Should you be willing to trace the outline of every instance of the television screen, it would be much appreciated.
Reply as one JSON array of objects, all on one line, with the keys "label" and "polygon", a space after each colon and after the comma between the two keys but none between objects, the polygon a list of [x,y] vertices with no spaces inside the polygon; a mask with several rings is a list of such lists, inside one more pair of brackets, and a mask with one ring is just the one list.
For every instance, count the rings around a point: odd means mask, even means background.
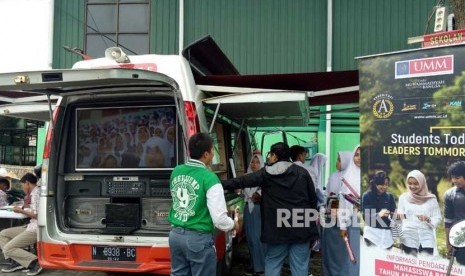
[{"label": "television screen", "polygon": [[139,106],[137,107],[97,108],[77,108],[76,113],[77,122],[76,141],[76,170],[88,170],[105,169],[116,170],[139,169],[172,169],[176,162],[175,158],[176,154],[176,111],[174,106]]}]

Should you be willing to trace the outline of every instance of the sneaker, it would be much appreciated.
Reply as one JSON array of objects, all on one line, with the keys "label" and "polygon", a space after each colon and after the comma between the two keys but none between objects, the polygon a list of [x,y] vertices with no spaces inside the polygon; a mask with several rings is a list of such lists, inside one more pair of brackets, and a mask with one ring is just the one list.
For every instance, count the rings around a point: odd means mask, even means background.
[{"label": "sneaker", "polygon": [[13,272],[19,270],[24,269],[24,267],[15,261],[11,259],[9,265],[5,268],[1,269],[1,271],[6,273]]},{"label": "sneaker", "polygon": [[26,274],[26,275],[31,276],[37,275],[41,272],[43,268],[40,265],[37,259],[36,259],[28,266],[29,270]]}]

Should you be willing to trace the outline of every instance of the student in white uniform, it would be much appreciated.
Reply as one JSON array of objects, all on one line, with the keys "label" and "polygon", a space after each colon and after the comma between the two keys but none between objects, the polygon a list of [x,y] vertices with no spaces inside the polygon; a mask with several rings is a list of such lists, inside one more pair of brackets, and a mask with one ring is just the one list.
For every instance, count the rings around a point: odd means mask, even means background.
[{"label": "student in white uniform", "polygon": [[407,175],[406,184],[408,188],[407,192],[402,194],[399,198],[398,209],[398,215],[403,218],[402,225],[402,238],[401,236],[402,249],[405,253],[414,255],[415,256],[419,253],[433,255],[436,247],[436,229],[442,220],[439,205],[435,195],[429,192],[424,174],[418,170],[413,170]]}]

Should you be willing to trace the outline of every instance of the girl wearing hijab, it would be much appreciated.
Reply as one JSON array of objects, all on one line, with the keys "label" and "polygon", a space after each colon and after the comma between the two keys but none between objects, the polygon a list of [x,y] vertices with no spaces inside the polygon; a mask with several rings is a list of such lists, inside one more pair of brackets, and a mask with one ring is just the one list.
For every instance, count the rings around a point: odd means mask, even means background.
[{"label": "girl wearing hijab", "polygon": [[327,158],[324,154],[318,153],[316,153],[310,162],[309,168],[309,172],[314,184],[318,199],[319,203],[319,205],[324,203],[323,185],[322,181],[322,177]]},{"label": "girl wearing hijab", "polygon": [[403,218],[402,225],[402,229],[403,233],[401,238],[402,248],[404,252],[415,256],[419,253],[424,253],[432,255],[435,251],[436,245],[436,237],[435,230],[441,221],[441,214],[438,202],[435,196],[428,191],[425,175],[418,170],[413,170],[407,175],[406,184],[408,188],[407,192],[402,194],[399,198],[398,211],[398,217]]},{"label": "girl wearing hijab", "polygon": [[144,150],[139,163],[139,167],[162,168],[169,167],[171,162],[170,161],[169,147],[169,143],[165,140],[157,136],[155,136],[147,140],[144,146]]},{"label": "girl wearing hijab", "polygon": [[[261,194],[261,187],[243,188],[244,199],[246,203],[244,211],[244,221],[245,233],[253,270],[254,274],[252,275],[261,275],[265,270],[265,255],[264,244],[260,241],[261,231],[261,212],[260,208]],[[264,167],[264,160],[260,152],[254,151],[252,158],[247,169],[247,173],[255,172]]]},{"label": "girl wearing hijab", "polygon": [[150,138],[150,134],[149,129],[145,126],[140,126],[137,128],[136,141],[136,152],[137,156],[141,156],[144,152],[145,148],[145,144],[148,139]]},{"label": "girl wearing hijab", "polygon": [[389,186],[389,182],[386,174],[383,170],[374,175],[370,182],[370,189],[362,195],[362,210],[365,223],[363,234],[364,240],[367,246],[375,245],[381,248],[390,249],[394,243],[390,227],[391,222],[390,217],[394,214],[396,207],[394,196],[387,192]]},{"label": "girl wearing hijab", "polygon": [[338,220],[340,231],[340,235],[344,240],[348,239],[351,250],[356,260],[349,258],[346,259],[345,266],[340,269],[345,272],[344,275],[353,276],[358,276],[360,268],[359,266],[360,260],[360,242],[359,211],[358,207],[344,197],[344,195],[351,195],[356,198],[360,198],[360,172],[361,174],[360,165],[361,161],[360,154],[360,146],[357,144],[353,152],[351,161],[348,166],[348,168],[344,171],[342,179],[344,184],[341,188],[339,199]]},{"label": "girl wearing hijab", "polygon": [[[342,250],[345,246],[342,238],[341,240],[338,226],[335,223],[334,226],[323,228],[322,238],[321,239],[323,256],[323,275],[328,275],[332,276],[341,275],[344,273],[341,269],[345,264],[348,258],[347,254]],[[341,179],[344,172],[351,161],[352,156],[352,152],[348,151],[339,151],[336,163],[336,169],[338,170],[329,177],[328,182],[325,188],[325,196],[327,201],[331,198],[337,198],[343,185]],[[333,216],[331,210],[331,202],[335,202],[334,211],[337,207],[338,199],[334,200],[331,200],[327,206],[327,223],[331,223],[331,216]],[[333,221],[336,216],[334,215]]]}]

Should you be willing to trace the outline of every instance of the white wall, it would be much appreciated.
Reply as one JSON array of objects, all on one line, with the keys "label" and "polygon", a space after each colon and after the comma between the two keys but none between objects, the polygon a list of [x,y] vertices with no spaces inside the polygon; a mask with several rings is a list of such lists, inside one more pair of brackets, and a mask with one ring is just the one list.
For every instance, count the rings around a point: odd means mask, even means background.
[{"label": "white wall", "polygon": [[9,72],[35,70],[46,69],[50,69],[52,64],[53,18],[53,0],[0,0],[0,72]]}]

